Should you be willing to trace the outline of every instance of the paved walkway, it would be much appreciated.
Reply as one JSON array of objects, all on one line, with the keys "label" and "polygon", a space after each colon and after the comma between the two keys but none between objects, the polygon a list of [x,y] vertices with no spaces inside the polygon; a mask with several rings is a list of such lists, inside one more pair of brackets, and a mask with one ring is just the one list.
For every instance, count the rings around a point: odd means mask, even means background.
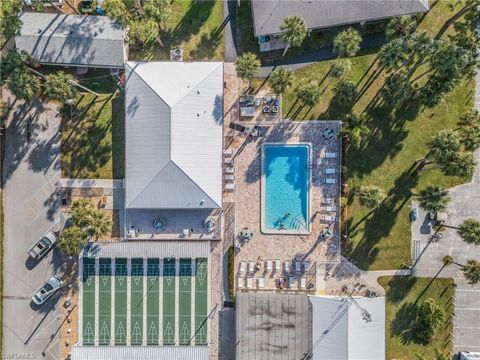
[{"label": "paved walkway", "polygon": [[[292,70],[297,70],[320,61],[331,59],[337,56],[333,51],[333,46],[327,46],[301,56],[291,59],[281,60],[276,63],[262,66],[258,77],[267,77],[276,66],[286,67]],[[385,33],[375,33],[363,36],[361,47],[363,49],[375,48],[385,44]]]},{"label": "paved walkway", "polygon": [[236,42],[236,12],[237,0],[229,0],[224,2],[224,21],[229,21],[225,27],[224,32],[224,45],[225,43],[224,60],[226,62],[233,62],[237,59]]},{"label": "paved walkway", "polygon": [[60,182],[62,188],[96,188],[117,189],[124,189],[124,179],[80,179],[62,178]]}]

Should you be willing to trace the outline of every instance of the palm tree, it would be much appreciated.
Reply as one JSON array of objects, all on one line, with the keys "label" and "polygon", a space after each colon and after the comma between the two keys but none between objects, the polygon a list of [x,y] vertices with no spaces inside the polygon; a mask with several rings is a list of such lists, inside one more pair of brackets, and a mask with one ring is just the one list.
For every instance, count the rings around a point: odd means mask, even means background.
[{"label": "palm tree", "polygon": [[478,220],[471,218],[467,218],[462,222],[458,228],[456,228],[459,235],[465,242],[477,245],[480,245],[480,223]]},{"label": "palm tree", "polygon": [[467,127],[476,125],[480,124],[480,114],[477,109],[473,109],[469,111],[466,114],[461,117],[458,123],[459,126],[463,126]]},{"label": "palm tree", "polygon": [[445,211],[450,200],[449,194],[447,190],[438,186],[428,186],[420,192],[420,207],[426,211],[434,214]]},{"label": "palm tree", "polygon": [[340,79],[342,78],[350,72],[351,68],[351,61],[348,59],[340,58],[333,60],[330,72],[331,77],[334,78]]},{"label": "palm tree", "polygon": [[463,48],[446,41],[438,40],[438,45],[435,52],[431,58],[431,66],[433,71],[440,75],[444,75],[443,78],[448,78],[452,81],[456,81],[462,76],[465,69],[469,63],[468,52]]},{"label": "palm tree", "polygon": [[127,26],[129,22],[131,13],[123,0],[110,0],[104,2],[103,7],[106,15],[117,22],[123,26]]},{"label": "palm tree", "polygon": [[465,178],[471,178],[475,170],[476,162],[473,153],[469,152],[459,152],[450,158],[443,159],[440,165],[445,174],[449,176],[457,176]]},{"label": "palm tree", "polygon": [[349,142],[353,143],[357,147],[359,147],[365,137],[369,135],[371,129],[366,125],[367,117],[364,113],[359,116],[354,114],[350,114],[346,116],[347,123],[347,127],[343,130],[342,129],[342,134],[348,138]]},{"label": "palm tree", "polygon": [[280,26],[282,40],[287,44],[284,50],[283,55],[284,56],[290,47],[297,47],[301,45],[308,33],[308,29],[305,22],[301,17],[297,16],[293,16],[289,17],[285,17],[283,22]]},{"label": "palm tree", "polygon": [[85,234],[80,227],[76,226],[72,226],[63,230],[59,237],[57,245],[62,252],[69,256],[76,256],[80,253],[81,249],[87,242]]},{"label": "palm tree", "polygon": [[85,230],[86,234],[92,238],[95,241],[99,240],[102,236],[106,235],[110,232],[112,223],[110,218],[105,211],[97,210],[90,215],[88,221],[88,225]]},{"label": "palm tree", "polygon": [[429,298],[423,302],[419,308],[417,318],[416,324],[414,326],[414,334],[425,343],[428,343],[432,341],[434,337],[436,329],[442,325],[445,321],[445,312],[443,308],[435,302],[434,298]]},{"label": "palm tree", "polygon": [[349,29],[344,30],[337,34],[334,40],[334,51],[338,52],[340,57],[352,57],[356,55],[360,49],[360,44],[362,40],[361,36],[357,31],[352,28],[347,28]]},{"label": "palm tree", "polygon": [[362,186],[358,192],[360,199],[360,203],[365,206],[373,209],[379,206],[382,201],[386,198],[385,192],[380,188],[374,185],[370,185],[368,186]]},{"label": "palm tree", "polygon": [[413,89],[408,79],[405,75],[396,73],[389,76],[386,80],[383,86],[380,91],[380,94],[385,103],[389,105],[400,105],[409,99],[410,99],[413,94]]},{"label": "palm tree", "polygon": [[408,47],[414,52],[417,59],[421,60],[425,60],[434,52],[435,48],[434,44],[435,44],[434,38],[426,31],[422,31],[418,32],[414,32],[407,40]]},{"label": "palm tree", "polygon": [[335,90],[335,95],[333,101],[342,108],[346,110],[352,106],[355,102],[358,95],[358,91],[354,83],[350,81],[342,80],[336,85]]},{"label": "palm tree", "polygon": [[301,102],[306,106],[313,107],[319,100],[321,95],[321,91],[319,87],[317,82],[313,81],[309,82],[305,79],[300,81],[296,89],[296,93]]},{"label": "palm tree", "polygon": [[37,77],[28,72],[24,70],[16,70],[9,75],[6,81],[6,85],[13,95],[20,99],[27,100],[31,99],[40,92],[41,87],[40,82]]},{"label": "palm tree", "polygon": [[284,67],[273,70],[270,75],[268,80],[275,94],[279,95],[284,93],[286,89],[292,85],[293,81],[293,75],[292,71]]},{"label": "palm tree", "polygon": [[406,48],[404,39],[397,38],[390,41],[381,47],[378,55],[380,63],[387,71],[399,69],[404,63],[407,58]]},{"label": "palm tree", "polygon": [[473,259],[469,259],[462,269],[464,276],[470,285],[471,284],[475,284],[479,282],[480,282],[480,261],[475,260]]},{"label": "palm tree", "polygon": [[459,134],[451,130],[441,130],[435,135],[430,139],[429,146],[430,150],[427,157],[432,157],[437,161],[441,161],[445,159],[451,159],[459,152],[461,148],[461,144]]},{"label": "palm tree", "polygon": [[94,206],[93,202],[86,198],[82,198],[75,200],[72,204],[70,208],[70,215],[69,220],[75,225],[81,228],[89,226],[88,219],[96,210],[95,206]]},{"label": "palm tree", "polygon": [[254,53],[248,52],[243,54],[237,58],[236,67],[236,72],[239,77],[244,80],[248,80],[249,88],[251,87],[251,82],[258,73],[261,65],[260,61]]},{"label": "palm tree", "polygon": [[474,151],[478,148],[480,147],[480,123],[476,124],[465,127],[460,128],[460,135],[465,149],[469,151]]},{"label": "palm tree", "polygon": [[25,65],[32,66],[36,65],[34,60],[29,53],[23,50],[12,49],[3,57],[0,65],[1,67],[2,78],[0,81],[6,80],[9,76],[11,74],[16,70],[20,70],[25,71]]},{"label": "palm tree", "polygon": [[131,44],[136,44],[140,43],[143,47],[143,45],[151,43],[157,39],[159,39],[160,29],[158,23],[153,19],[144,19],[140,18],[129,22],[129,39]]},{"label": "palm tree", "polygon": [[408,38],[415,30],[417,23],[411,16],[405,15],[404,16],[396,17],[390,20],[387,26],[386,30],[387,38],[392,39],[398,37]]},{"label": "palm tree", "polygon": [[72,82],[73,80],[73,76],[62,71],[58,71],[60,72],[53,73],[46,76],[46,79],[44,84],[46,96],[51,99],[63,102],[74,97],[76,93],[76,90]]}]

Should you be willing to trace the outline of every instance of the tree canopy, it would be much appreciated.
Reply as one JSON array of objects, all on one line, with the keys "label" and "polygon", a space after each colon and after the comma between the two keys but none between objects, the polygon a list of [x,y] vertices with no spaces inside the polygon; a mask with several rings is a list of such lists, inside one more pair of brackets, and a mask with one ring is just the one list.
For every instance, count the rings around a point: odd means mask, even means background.
[{"label": "tree canopy", "polygon": [[280,26],[281,36],[282,40],[287,44],[287,49],[286,47],[284,54],[288,49],[288,47],[296,47],[300,46],[303,42],[308,33],[308,29],[304,20],[300,17],[295,15],[296,16],[292,16],[284,18],[283,22]]},{"label": "tree canopy", "polygon": [[78,256],[83,246],[87,243],[87,239],[84,232],[77,226],[73,226],[63,230],[59,237],[57,245],[62,252],[69,256]]},{"label": "tree canopy", "polygon": [[257,56],[254,53],[248,52],[241,55],[237,58],[236,65],[236,74],[241,78],[249,81],[249,87],[251,87],[251,82],[258,73],[260,69],[261,63]]},{"label": "tree canopy", "polygon": [[292,71],[285,67],[281,67],[271,72],[268,80],[271,87],[274,92],[278,95],[283,94],[288,87],[292,86],[293,82],[293,75]]},{"label": "tree canopy", "polygon": [[377,186],[373,185],[367,186],[362,186],[358,192],[361,204],[367,207],[372,209],[378,207],[382,201],[386,198],[386,194],[382,189]]},{"label": "tree canopy", "polygon": [[309,81],[304,79],[299,82],[296,88],[296,93],[300,101],[306,106],[312,107],[319,101],[321,94],[321,90],[316,81]]},{"label": "tree canopy", "polygon": [[396,73],[389,76],[385,81],[384,86],[380,89],[380,94],[384,102],[389,105],[401,105],[411,98],[413,94],[413,89],[410,83],[408,78],[402,74]]},{"label": "tree canopy", "polygon": [[459,226],[457,231],[460,237],[466,242],[471,244],[480,245],[480,223],[477,219],[471,218],[467,218]]},{"label": "tree canopy", "polygon": [[429,343],[433,340],[435,335],[435,331],[442,325],[443,325],[446,319],[445,311],[441,306],[437,304],[433,298],[429,298],[421,304],[419,308],[416,322],[414,326],[414,333],[416,337],[420,340],[425,343]]},{"label": "tree canopy", "polygon": [[41,85],[39,79],[34,75],[24,70],[19,70],[17,69],[7,77],[6,85],[13,95],[20,99],[27,100],[31,100],[34,96],[39,94],[41,89]]},{"label": "tree canopy", "polygon": [[417,23],[415,19],[407,15],[396,17],[391,19],[387,25],[386,32],[387,38],[391,39],[400,37],[405,38],[409,37],[415,30]]},{"label": "tree canopy", "polygon": [[380,63],[385,69],[390,70],[395,70],[400,68],[404,63],[407,58],[407,48],[404,40],[400,38],[396,38],[388,42],[382,46],[378,54],[379,59]]},{"label": "tree canopy", "polygon": [[370,128],[367,124],[367,116],[364,114],[358,115],[354,114],[350,114],[346,116],[346,120],[347,126],[342,131],[343,134],[347,136],[350,142],[357,147],[359,147],[363,141],[370,133]]},{"label": "tree canopy", "polygon": [[335,87],[335,94],[333,100],[335,103],[345,110],[349,110],[355,102],[358,94],[358,90],[353,82],[345,80],[341,80]]},{"label": "tree canopy", "polygon": [[350,72],[351,68],[351,63],[350,59],[340,58],[336,58],[332,63],[332,65],[330,71],[330,75],[334,78],[342,78],[348,74]]},{"label": "tree canopy", "polygon": [[74,97],[76,93],[75,87],[71,81],[73,81],[73,76],[62,71],[57,72],[53,73],[47,75],[44,85],[45,91],[46,96],[51,99],[63,102]]},{"label": "tree canopy", "polygon": [[464,276],[468,282],[468,283],[473,284],[477,284],[480,280],[480,263],[478,260],[472,259],[468,259],[466,265],[462,267],[462,269]]},{"label": "tree canopy", "polygon": [[22,10],[23,2],[22,0],[3,0],[1,4],[1,15],[0,19],[2,39],[1,44],[3,45],[4,41],[15,35],[19,34],[22,24],[19,16]]},{"label": "tree canopy", "polygon": [[357,31],[352,28],[349,28],[344,30],[337,34],[334,40],[334,51],[338,52],[340,57],[352,57],[356,55],[360,49],[360,44],[362,40],[361,36]]},{"label": "tree canopy", "polygon": [[430,212],[434,214],[445,211],[449,202],[450,198],[449,194],[447,190],[438,186],[427,186],[425,189],[421,190],[419,198],[420,202],[420,207],[426,211]]}]

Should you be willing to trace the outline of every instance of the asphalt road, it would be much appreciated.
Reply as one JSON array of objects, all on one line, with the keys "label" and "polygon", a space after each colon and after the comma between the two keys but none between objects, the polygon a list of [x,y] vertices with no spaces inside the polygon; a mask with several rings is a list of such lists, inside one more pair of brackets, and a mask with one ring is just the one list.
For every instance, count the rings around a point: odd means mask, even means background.
[{"label": "asphalt road", "polygon": [[[60,118],[56,106],[43,107],[42,103],[37,100],[26,105],[18,101],[14,103],[6,129],[6,143],[3,178],[4,185],[5,233],[4,247],[3,346],[3,357],[25,354],[30,358],[59,359],[58,329],[59,325],[59,313],[58,295],[40,307],[33,306],[30,299],[34,292],[55,272],[58,255],[55,251],[51,252],[38,263],[28,260],[27,249],[34,241],[48,231],[53,229],[59,218],[59,204],[56,196],[60,181]],[[5,100],[14,100],[6,92]]]}]

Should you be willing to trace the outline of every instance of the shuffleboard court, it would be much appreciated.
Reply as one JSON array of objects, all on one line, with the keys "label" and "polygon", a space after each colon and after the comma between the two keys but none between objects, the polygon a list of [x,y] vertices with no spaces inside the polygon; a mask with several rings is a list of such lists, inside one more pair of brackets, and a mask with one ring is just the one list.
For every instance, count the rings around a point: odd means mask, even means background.
[{"label": "shuffleboard court", "polygon": [[131,322],[130,326],[131,336],[131,345],[142,345],[143,339],[143,280],[144,276],[143,269],[143,259],[137,258],[131,259],[131,302],[130,306],[131,314]]},{"label": "shuffleboard court", "polygon": [[208,305],[207,297],[208,283],[208,279],[207,275],[208,269],[206,258],[196,258],[195,279],[195,345],[207,345],[207,327]]},{"label": "shuffleboard court", "polygon": [[83,290],[83,305],[82,303],[83,311],[83,345],[93,345],[95,340],[95,259],[89,258],[83,258],[83,282],[82,286]]},{"label": "shuffleboard court", "polygon": [[147,262],[147,325],[147,345],[158,345],[159,335],[160,330],[159,325],[159,273],[159,259],[148,259]]},{"label": "shuffleboard court", "polygon": [[99,345],[109,345],[111,337],[110,331],[111,327],[111,277],[112,273],[111,264],[111,258],[107,259],[100,259],[99,262],[99,313],[98,317],[99,323]]},{"label": "shuffleboard court", "polygon": [[175,259],[171,258],[169,259],[164,259],[163,278],[163,345],[175,345]]},{"label": "shuffleboard court", "polygon": [[127,259],[123,258],[116,258],[115,261],[115,314],[114,324],[115,334],[115,345],[126,345],[127,329]]},{"label": "shuffleboard court", "polygon": [[180,259],[179,264],[179,312],[178,316],[179,320],[179,341],[180,345],[186,345],[190,343],[191,337],[191,291],[192,277],[191,259]]}]

